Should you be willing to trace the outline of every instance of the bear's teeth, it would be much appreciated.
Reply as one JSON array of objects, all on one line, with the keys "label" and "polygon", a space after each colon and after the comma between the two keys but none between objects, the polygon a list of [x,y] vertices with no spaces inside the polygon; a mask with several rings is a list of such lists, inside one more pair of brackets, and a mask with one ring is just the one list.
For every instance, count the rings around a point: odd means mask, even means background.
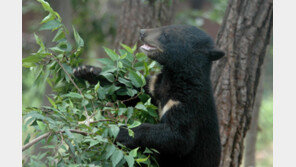
[{"label": "bear's teeth", "polygon": [[156,48],[150,46],[146,44],[145,44],[140,47],[146,50],[152,50]]}]

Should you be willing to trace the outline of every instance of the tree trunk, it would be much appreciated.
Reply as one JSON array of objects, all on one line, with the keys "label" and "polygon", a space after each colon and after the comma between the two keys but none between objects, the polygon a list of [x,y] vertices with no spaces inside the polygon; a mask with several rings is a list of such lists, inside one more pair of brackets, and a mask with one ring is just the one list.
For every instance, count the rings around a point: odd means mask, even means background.
[{"label": "tree trunk", "polygon": [[[247,133],[246,135],[245,144],[246,148],[244,154],[244,166],[247,167],[255,167],[256,165],[256,146],[258,130],[258,123],[260,108],[262,100],[263,88],[263,80],[264,76],[263,75],[260,79],[259,84],[257,90],[254,107],[250,124],[250,128]],[[264,68],[261,73],[262,74],[264,74]]]},{"label": "tree trunk", "polygon": [[174,17],[174,9],[176,2],[175,0],[164,0],[160,1],[152,0],[147,1],[135,0],[125,0],[122,4],[122,9],[119,21],[119,26],[117,29],[117,35],[115,43],[115,47],[117,48],[120,46],[120,42],[130,46],[134,45],[138,41],[139,35],[139,28],[151,28],[165,25],[169,25],[172,21]]},{"label": "tree trunk", "polygon": [[272,31],[273,4],[272,0],[229,0],[228,6],[225,14],[224,19],[219,31],[217,39],[217,46],[225,51],[226,55],[223,59],[213,64],[213,70],[212,74],[213,88],[220,124],[221,143],[223,144],[220,167],[236,167],[240,165],[242,159],[244,138],[249,127],[257,88],[260,76],[261,67],[263,62],[266,51],[266,46],[269,44]]},{"label": "tree trunk", "polygon": [[73,37],[72,23],[73,15],[73,11],[72,7],[71,0],[50,0],[50,4],[51,4],[53,9],[59,13],[62,19],[63,24],[65,25],[69,32],[69,34],[67,36],[67,40],[68,40],[73,43],[75,41],[70,37]]}]

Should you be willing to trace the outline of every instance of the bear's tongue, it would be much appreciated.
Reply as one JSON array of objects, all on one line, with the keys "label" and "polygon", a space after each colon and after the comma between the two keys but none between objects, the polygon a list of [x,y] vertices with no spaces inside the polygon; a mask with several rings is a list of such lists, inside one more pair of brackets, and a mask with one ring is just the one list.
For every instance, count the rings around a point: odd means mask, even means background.
[{"label": "bear's tongue", "polygon": [[146,44],[145,44],[140,47],[146,50],[153,50],[157,48],[150,46]]}]

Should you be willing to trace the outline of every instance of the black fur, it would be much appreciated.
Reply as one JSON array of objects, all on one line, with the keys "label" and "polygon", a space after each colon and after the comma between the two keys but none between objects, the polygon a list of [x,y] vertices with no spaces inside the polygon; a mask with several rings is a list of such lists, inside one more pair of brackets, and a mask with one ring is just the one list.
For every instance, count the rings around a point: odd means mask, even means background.
[{"label": "black fur", "polygon": [[[184,167],[216,167],[219,165],[221,148],[217,115],[211,86],[210,75],[212,61],[221,58],[225,53],[214,49],[214,44],[211,38],[205,33],[195,27],[189,26],[168,26],[162,27],[156,30],[161,32],[159,36],[153,44],[158,43],[161,50],[148,56],[157,61],[163,66],[162,72],[157,77],[155,84],[154,98],[160,103],[161,109],[170,99],[181,102],[169,109],[161,118],[161,122],[155,125],[149,124],[144,124],[133,129],[135,133],[135,138],[129,137],[126,130],[122,128],[116,140],[131,148],[138,147],[148,147],[157,149],[160,153],[160,157],[159,162],[161,167],[166,166],[171,167],[175,166]],[[143,40],[146,44],[145,37],[150,35],[148,31]]]},{"label": "black fur", "polygon": [[[171,99],[180,103],[171,107],[161,118],[160,123],[156,124],[144,124],[132,129],[135,135],[134,138],[130,137],[126,129],[121,128],[116,140],[130,148],[143,147],[155,148],[160,152],[159,163],[161,167],[215,167],[219,166],[221,148],[217,115],[211,85],[210,74],[212,61],[221,58],[225,53],[214,49],[214,44],[212,40],[207,34],[195,27],[191,26],[166,26],[154,30],[160,35],[152,41],[151,45],[157,43],[160,50],[147,55],[161,64],[163,68],[160,74],[158,74],[154,87],[153,98],[159,103],[162,109]],[[149,35],[148,31],[142,39],[144,43],[150,44],[144,39]]]}]

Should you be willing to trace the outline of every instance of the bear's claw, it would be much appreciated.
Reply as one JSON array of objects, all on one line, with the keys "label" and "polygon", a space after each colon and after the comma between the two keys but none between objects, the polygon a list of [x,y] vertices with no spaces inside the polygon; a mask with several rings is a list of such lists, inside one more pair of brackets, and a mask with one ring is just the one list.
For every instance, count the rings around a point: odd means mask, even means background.
[{"label": "bear's claw", "polygon": [[73,69],[73,75],[77,78],[81,79],[86,80],[91,84],[96,84],[98,80],[99,74],[100,76],[101,69],[97,67],[83,65],[83,66],[78,67]]}]

